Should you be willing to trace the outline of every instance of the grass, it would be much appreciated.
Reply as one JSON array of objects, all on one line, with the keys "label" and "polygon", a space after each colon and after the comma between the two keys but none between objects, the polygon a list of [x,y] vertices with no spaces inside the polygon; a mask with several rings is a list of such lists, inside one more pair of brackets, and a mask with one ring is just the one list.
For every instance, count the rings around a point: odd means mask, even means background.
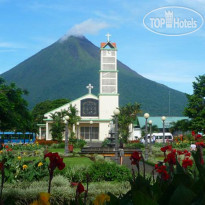
[{"label": "grass", "polygon": [[92,164],[94,162],[89,159],[90,158],[84,157],[65,157],[63,160],[66,165],[67,166],[71,166],[84,165],[88,166]]},{"label": "grass", "polygon": [[[51,152],[57,152],[63,154],[64,152],[64,148],[48,148],[48,151]],[[79,148],[74,148],[74,153],[79,153],[81,149]]]}]

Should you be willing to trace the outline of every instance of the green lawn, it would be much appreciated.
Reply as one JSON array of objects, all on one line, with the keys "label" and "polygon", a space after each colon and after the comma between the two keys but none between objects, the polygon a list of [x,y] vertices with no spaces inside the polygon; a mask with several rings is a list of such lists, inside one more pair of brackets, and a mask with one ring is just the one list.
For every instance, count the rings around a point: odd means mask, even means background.
[{"label": "green lawn", "polygon": [[88,166],[92,164],[93,162],[93,161],[86,157],[65,157],[63,160],[66,165],[67,166],[71,166],[82,165],[86,165]]},{"label": "green lawn", "polygon": [[[53,152],[64,153],[64,148],[48,148],[49,153],[50,152]],[[74,153],[77,153],[81,151],[81,149],[79,148],[74,148]]]},{"label": "green lawn", "polygon": [[[68,166],[84,165],[88,166],[92,164],[93,162],[93,161],[89,159],[91,158],[85,157],[76,156],[76,157],[71,155],[71,156],[66,157],[65,156],[63,160],[67,167]],[[22,156],[23,160],[27,161],[31,161],[37,159],[41,160],[41,157],[37,156],[33,156],[27,157],[29,156]],[[64,148],[52,148],[47,150],[50,152],[57,152],[63,154],[64,152]],[[81,149],[77,148],[75,150],[74,148],[74,153],[77,153],[81,151],[79,150]]]}]

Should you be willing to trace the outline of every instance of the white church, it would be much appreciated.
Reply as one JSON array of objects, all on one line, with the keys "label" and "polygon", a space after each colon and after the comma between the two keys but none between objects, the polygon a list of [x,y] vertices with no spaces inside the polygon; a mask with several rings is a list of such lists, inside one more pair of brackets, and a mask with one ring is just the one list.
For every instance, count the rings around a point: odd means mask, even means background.
[{"label": "white church", "polygon": [[44,115],[45,119],[44,118],[45,124],[39,124],[39,138],[41,139],[52,140],[51,130],[51,126],[52,122],[51,113],[60,112],[63,110],[67,110],[71,104],[77,108],[78,114],[81,118],[74,129],[75,134],[77,138],[86,139],[84,140],[102,141],[109,136],[109,132],[110,128],[109,125],[112,119],[113,113],[114,110],[119,107],[118,81],[117,58],[117,50],[116,43],[112,43],[110,40],[110,34],[107,34],[107,42],[101,43],[100,49],[100,53],[101,59],[99,76],[100,78],[100,92],[98,96],[93,95],[92,92],[93,87],[90,83],[86,88],[88,89],[88,93],[85,95],[49,112]]}]

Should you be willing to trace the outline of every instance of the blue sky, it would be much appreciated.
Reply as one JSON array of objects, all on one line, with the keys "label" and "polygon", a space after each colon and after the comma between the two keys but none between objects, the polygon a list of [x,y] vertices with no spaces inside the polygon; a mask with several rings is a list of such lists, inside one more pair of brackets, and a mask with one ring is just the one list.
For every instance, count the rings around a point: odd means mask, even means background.
[{"label": "blue sky", "polygon": [[116,42],[118,47],[118,59],[140,74],[149,79],[166,85],[174,89],[192,94],[192,83],[196,77],[205,73],[205,30],[204,26],[197,31],[188,35],[180,36],[164,36],[153,33],[146,29],[143,23],[144,16],[149,12],[160,7],[169,6],[181,6],[191,8],[205,16],[205,0],[154,0],[148,0],[144,1],[134,0],[68,0],[0,0],[0,74],[10,69],[49,45],[53,43],[66,34],[80,33],[86,36],[90,41],[99,46],[101,42],[106,41],[105,35],[108,31],[111,35],[111,41]]}]

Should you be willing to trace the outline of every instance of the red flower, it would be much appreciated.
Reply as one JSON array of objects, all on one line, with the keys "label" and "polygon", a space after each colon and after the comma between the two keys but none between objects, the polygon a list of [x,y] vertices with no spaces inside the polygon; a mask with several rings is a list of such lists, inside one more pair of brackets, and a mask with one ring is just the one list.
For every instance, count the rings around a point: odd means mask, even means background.
[{"label": "red flower", "polygon": [[204,148],[205,148],[205,146],[204,142],[196,142],[196,144],[195,142],[196,146],[200,146]]},{"label": "red flower", "polygon": [[195,131],[192,131],[192,136],[195,136]]},{"label": "red flower", "polygon": [[78,182],[72,182],[70,183],[71,187],[77,186],[78,184]]},{"label": "red flower", "polygon": [[192,167],[193,163],[194,162],[190,159],[188,158],[184,158],[186,159],[182,160],[182,167],[186,168],[185,169],[189,166]]},{"label": "red flower", "polygon": [[202,156],[200,162],[203,166],[204,163],[204,160]]},{"label": "red flower", "polygon": [[175,165],[176,163],[176,153],[175,152],[171,152],[171,154],[170,152],[164,160],[165,164],[167,162],[172,165]]},{"label": "red flower", "polygon": [[131,158],[130,156],[131,164],[135,165],[139,163],[139,162],[142,157],[141,157],[139,152],[135,151],[136,152],[132,153]]},{"label": "red flower", "polygon": [[80,194],[85,191],[84,186],[80,183],[78,183],[76,191],[76,193]]},{"label": "red flower", "polygon": [[195,136],[195,140],[202,138],[202,135],[198,134]]},{"label": "red flower", "polygon": [[162,153],[163,152],[166,152],[167,150],[171,151],[172,150],[172,146],[171,145],[167,145],[167,146],[161,148]]},{"label": "red flower", "polygon": [[9,147],[10,146],[6,145],[5,148],[8,149]]},{"label": "red flower", "polygon": [[160,166],[156,164],[155,166],[156,172],[158,172],[163,180],[165,180],[165,181],[169,179],[170,177],[166,169],[166,167],[167,166],[163,165]]},{"label": "red flower", "polygon": [[177,154],[179,155],[183,155],[185,153],[183,151],[177,150]]},{"label": "red flower", "polygon": [[189,153],[188,151],[186,154],[185,152],[185,157],[190,157],[191,155],[190,151]]},{"label": "red flower", "polygon": [[3,169],[4,163],[2,162],[0,162],[0,171],[4,170]]},{"label": "red flower", "polygon": [[44,158],[49,157],[50,161],[49,168],[52,170],[54,170],[57,166],[59,170],[60,170],[64,169],[65,165],[65,163],[64,163],[62,158],[57,154],[59,153],[54,153],[48,152],[50,153],[45,154]]},{"label": "red flower", "polygon": [[190,157],[191,155],[191,153],[186,150],[183,151],[177,150],[177,154],[179,155],[183,155],[183,153],[186,157]]},{"label": "red flower", "polygon": [[167,171],[164,171],[161,176],[164,181],[165,179],[165,181],[169,179],[170,177],[170,176]]}]

